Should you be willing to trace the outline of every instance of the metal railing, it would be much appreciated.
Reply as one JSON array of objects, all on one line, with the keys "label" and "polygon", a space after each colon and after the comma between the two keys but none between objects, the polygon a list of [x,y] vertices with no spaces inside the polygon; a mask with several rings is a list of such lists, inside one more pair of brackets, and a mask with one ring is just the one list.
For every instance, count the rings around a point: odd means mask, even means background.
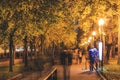
[{"label": "metal railing", "polygon": [[57,68],[55,68],[43,79],[46,80],[57,80]]},{"label": "metal railing", "polygon": [[102,71],[98,69],[101,67],[100,64],[101,66],[100,62],[96,62],[95,60],[94,70],[95,68],[95,70],[102,80],[107,80],[105,76],[104,76]]}]

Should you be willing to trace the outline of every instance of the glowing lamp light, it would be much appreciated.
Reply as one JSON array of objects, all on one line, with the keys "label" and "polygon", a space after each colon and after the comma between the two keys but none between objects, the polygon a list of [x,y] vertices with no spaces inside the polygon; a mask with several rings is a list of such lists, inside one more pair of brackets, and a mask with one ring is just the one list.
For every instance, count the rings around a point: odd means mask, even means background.
[{"label": "glowing lamp light", "polygon": [[92,35],[95,36],[96,34],[95,30],[94,32],[93,30]]},{"label": "glowing lamp light", "polygon": [[99,26],[102,26],[104,24],[104,20],[101,18],[98,22]]},{"label": "glowing lamp light", "polygon": [[84,43],[87,44],[87,42]]},{"label": "glowing lamp light", "polygon": [[89,37],[89,40],[93,39],[91,38],[93,37]]},{"label": "glowing lamp light", "polygon": [[88,44],[89,43],[92,41],[88,40]]},{"label": "glowing lamp light", "polygon": [[102,61],[102,42],[99,42],[99,60]]}]

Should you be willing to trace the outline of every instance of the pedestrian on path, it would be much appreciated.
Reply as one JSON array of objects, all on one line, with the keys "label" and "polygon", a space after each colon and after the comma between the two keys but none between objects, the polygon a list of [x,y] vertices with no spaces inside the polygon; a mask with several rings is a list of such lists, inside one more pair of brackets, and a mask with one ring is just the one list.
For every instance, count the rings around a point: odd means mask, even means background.
[{"label": "pedestrian on path", "polygon": [[93,48],[89,50],[89,54],[90,62],[90,71],[93,71],[95,59],[95,55],[94,50]]},{"label": "pedestrian on path", "polygon": [[79,50],[78,53],[78,57],[79,59],[78,64],[81,64],[82,62],[82,50]]},{"label": "pedestrian on path", "polygon": [[74,51],[75,63],[78,64],[79,58],[78,49],[75,49]]},{"label": "pedestrian on path", "polygon": [[63,72],[64,80],[70,80],[70,70],[72,63],[72,54],[70,50],[64,50],[61,54],[61,61],[63,68]]},{"label": "pedestrian on path", "polygon": [[89,64],[90,57],[89,59],[89,52],[87,50],[85,53],[85,69],[87,69],[87,65]]},{"label": "pedestrian on path", "polygon": [[95,48],[93,48],[95,56],[95,65],[97,70],[100,65],[99,55],[99,51]]}]

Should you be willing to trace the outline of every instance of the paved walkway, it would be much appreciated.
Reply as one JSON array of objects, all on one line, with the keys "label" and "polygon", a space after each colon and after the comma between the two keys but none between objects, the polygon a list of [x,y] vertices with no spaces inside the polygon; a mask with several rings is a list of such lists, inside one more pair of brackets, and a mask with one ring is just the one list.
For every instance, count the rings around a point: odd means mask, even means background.
[{"label": "paved walkway", "polygon": [[[73,59],[73,63],[71,67],[70,68],[66,68],[68,72],[69,70],[70,72],[69,71],[70,75],[70,80],[100,80],[95,71],[91,72],[90,73],[89,69],[85,69],[85,60],[83,57],[83,60],[81,64],[75,64],[75,62]],[[62,65],[56,65],[56,67],[58,71],[57,75],[58,73],[58,80],[64,80],[63,75],[64,77],[64,70],[62,69],[64,69]],[[25,79],[26,80],[37,80],[36,78],[38,78],[38,77],[35,78],[36,74],[37,73],[32,73],[32,74],[27,76]],[[7,66],[9,62],[7,61],[3,62],[0,62],[0,64],[3,64],[0,66],[5,65]],[[22,61],[23,60],[17,59],[16,58],[15,63],[18,63]],[[87,68],[89,66],[87,63]],[[23,78],[22,80],[24,80]]]},{"label": "paved walkway", "polygon": [[[9,66],[9,60],[5,61],[0,61],[0,67],[3,66]],[[22,59],[15,59],[15,64],[22,63]]]},{"label": "paved walkway", "polygon": [[[95,71],[91,72],[90,73],[89,69],[85,69],[85,61],[83,57],[83,62],[80,64],[75,64],[73,60],[73,64],[70,69],[70,80],[100,80]],[[57,65],[58,73],[58,80],[64,80],[63,75],[64,77],[64,73],[63,66],[59,65]]]}]

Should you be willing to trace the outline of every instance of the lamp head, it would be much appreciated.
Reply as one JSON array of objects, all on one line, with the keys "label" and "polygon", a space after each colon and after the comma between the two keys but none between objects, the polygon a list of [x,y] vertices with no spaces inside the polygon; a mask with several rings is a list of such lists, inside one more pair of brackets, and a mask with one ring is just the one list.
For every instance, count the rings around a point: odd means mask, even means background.
[{"label": "lamp head", "polygon": [[101,18],[98,22],[99,26],[105,25],[104,24],[104,20]]}]

